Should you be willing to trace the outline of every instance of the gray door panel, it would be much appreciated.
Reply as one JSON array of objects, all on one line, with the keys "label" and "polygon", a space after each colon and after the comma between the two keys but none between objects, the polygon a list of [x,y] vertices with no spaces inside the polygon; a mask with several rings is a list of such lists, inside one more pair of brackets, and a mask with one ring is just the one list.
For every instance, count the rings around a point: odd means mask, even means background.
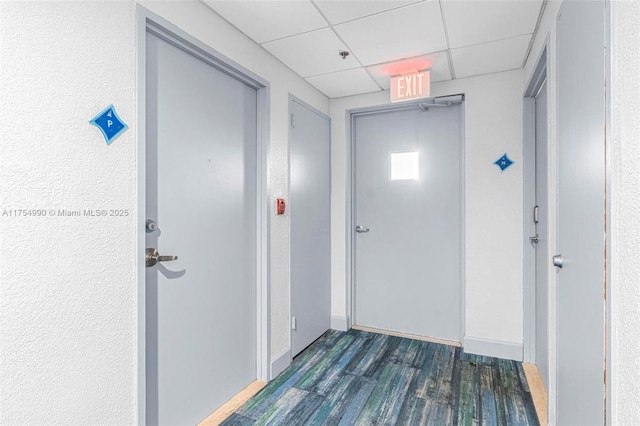
[{"label": "gray door panel", "polygon": [[294,100],[291,104],[291,111],[295,116],[295,126],[291,128],[291,178],[290,201],[292,314],[296,319],[296,329],[293,333],[292,355],[296,355],[330,328],[330,269],[330,171],[330,121],[307,108]]},{"label": "gray door panel", "polygon": [[256,128],[257,100],[256,91],[199,59],[148,32],[147,37],[147,216],[158,224],[158,230],[146,234],[147,247],[156,247],[161,255],[178,255],[178,260],[147,268],[147,420],[149,424],[196,424],[256,378]]},{"label": "gray door panel", "polygon": [[604,421],[604,315],[605,189],[605,174],[604,21],[604,1],[569,1],[564,3],[559,15],[557,31],[558,109],[558,252],[564,256],[564,267],[558,271],[557,396],[558,425],[602,425]]},{"label": "gray door panel", "polygon": [[[368,233],[355,233],[355,323],[359,325],[456,341],[460,341],[461,257],[461,105],[455,105],[448,107],[434,107],[424,111],[417,107],[411,109],[358,116],[355,122],[355,212],[356,224],[369,229]],[[390,155],[408,152],[418,152],[419,175],[417,180],[391,180]]]}]

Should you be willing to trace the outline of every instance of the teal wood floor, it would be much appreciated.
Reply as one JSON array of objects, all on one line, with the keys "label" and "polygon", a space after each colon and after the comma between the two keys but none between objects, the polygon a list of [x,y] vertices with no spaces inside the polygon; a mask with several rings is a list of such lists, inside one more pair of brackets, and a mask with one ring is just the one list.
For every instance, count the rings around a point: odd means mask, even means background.
[{"label": "teal wood floor", "polygon": [[289,368],[283,372],[225,421],[223,425],[496,425],[539,425],[521,362],[465,354],[460,348],[415,340],[354,330],[341,332],[330,330],[298,356]]}]

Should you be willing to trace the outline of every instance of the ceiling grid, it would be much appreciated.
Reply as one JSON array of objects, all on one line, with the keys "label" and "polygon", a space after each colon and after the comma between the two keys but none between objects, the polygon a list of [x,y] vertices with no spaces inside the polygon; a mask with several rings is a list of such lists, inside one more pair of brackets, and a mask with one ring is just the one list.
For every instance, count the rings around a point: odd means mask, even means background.
[{"label": "ceiling grid", "polygon": [[444,10],[442,3],[443,0],[438,0],[440,5],[440,9],[443,22],[445,36],[447,47],[446,56],[447,54],[447,60],[452,79],[455,79],[455,72],[451,56],[451,52],[448,31],[447,26],[447,22]]},{"label": "ceiling grid", "polygon": [[[201,0],[207,6],[329,97],[335,98],[389,89],[389,77],[409,72],[431,70],[431,83],[522,68],[531,49],[531,43],[539,25],[539,20],[547,0]],[[344,60],[339,53],[345,50],[351,52]]]}]

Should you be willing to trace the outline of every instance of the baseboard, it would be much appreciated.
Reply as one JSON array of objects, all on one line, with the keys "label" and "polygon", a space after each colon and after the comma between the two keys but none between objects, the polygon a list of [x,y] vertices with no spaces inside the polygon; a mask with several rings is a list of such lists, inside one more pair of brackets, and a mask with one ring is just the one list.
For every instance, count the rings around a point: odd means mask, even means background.
[{"label": "baseboard", "polygon": [[486,339],[470,337],[465,336],[463,340],[463,348],[464,352],[472,354],[495,357],[519,361],[523,361],[523,345],[515,343]]},{"label": "baseboard", "polygon": [[331,329],[337,330],[340,331],[348,331],[351,327],[350,321],[349,317],[339,316],[331,316]]},{"label": "baseboard", "polygon": [[291,353],[291,349],[289,348],[273,358],[271,364],[271,379],[272,379],[279,375],[283,371],[291,364],[292,358]]},{"label": "baseboard", "polygon": [[451,346],[460,347],[463,345],[459,342],[449,340],[417,335],[382,329],[371,327],[355,325],[351,325],[354,330],[359,330],[374,333],[382,334],[404,338],[429,342]]}]

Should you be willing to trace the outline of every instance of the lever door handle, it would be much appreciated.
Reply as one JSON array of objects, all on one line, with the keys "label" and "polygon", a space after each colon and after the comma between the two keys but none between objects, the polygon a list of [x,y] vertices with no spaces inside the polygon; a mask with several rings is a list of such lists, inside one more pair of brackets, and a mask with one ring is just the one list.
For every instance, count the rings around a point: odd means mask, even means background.
[{"label": "lever door handle", "polygon": [[533,237],[530,237],[530,239],[531,243],[536,244],[540,243],[539,242],[539,236],[537,235]]},{"label": "lever door handle", "polygon": [[149,267],[153,266],[159,262],[178,260],[178,256],[172,255],[159,255],[157,249],[153,248],[147,248],[145,252],[145,258],[146,266]]},{"label": "lever door handle", "polygon": [[357,227],[356,225],[355,231],[358,233],[366,233],[370,231],[370,229],[368,228],[366,228],[360,225],[358,225]]}]

